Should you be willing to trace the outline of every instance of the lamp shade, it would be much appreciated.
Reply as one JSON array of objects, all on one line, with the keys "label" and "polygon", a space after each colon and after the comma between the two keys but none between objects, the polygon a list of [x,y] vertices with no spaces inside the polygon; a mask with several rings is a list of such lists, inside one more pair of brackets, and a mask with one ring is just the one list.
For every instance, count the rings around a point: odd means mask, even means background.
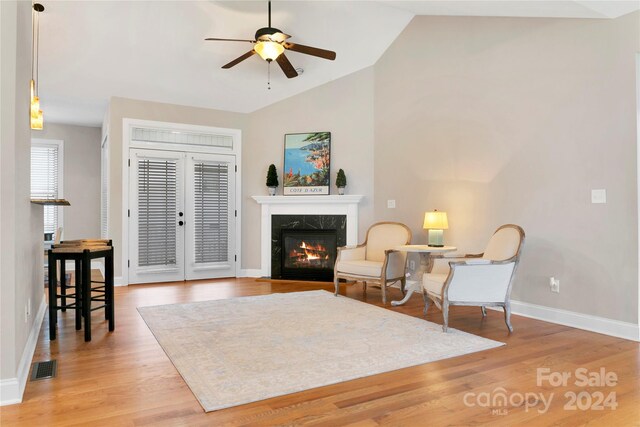
[{"label": "lamp shade", "polygon": [[254,46],[254,50],[265,60],[271,61],[276,59],[278,56],[284,52],[284,47],[280,44],[276,42],[268,41],[260,41]]},{"label": "lamp shade", "polygon": [[429,229],[440,230],[448,229],[448,221],[446,212],[434,210],[435,211],[426,212],[424,218],[423,228],[429,230]]}]

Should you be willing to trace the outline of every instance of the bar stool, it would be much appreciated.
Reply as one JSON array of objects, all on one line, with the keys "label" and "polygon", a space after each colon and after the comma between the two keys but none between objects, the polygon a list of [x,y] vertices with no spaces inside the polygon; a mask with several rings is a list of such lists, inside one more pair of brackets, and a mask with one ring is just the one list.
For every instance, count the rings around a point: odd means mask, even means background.
[{"label": "bar stool", "polygon": [[[65,241],[53,247],[48,253],[49,261],[49,323],[50,340],[56,340],[57,309],[74,308],[76,317],[76,330],[81,329],[81,318],[84,317],[85,329],[85,341],[91,341],[91,311],[105,307],[105,319],[109,321],[109,331],[115,331],[113,276],[113,247],[110,240],[96,239],[82,239],[84,240]],[[66,294],[66,285],[64,277],[66,260],[73,260],[75,264],[76,275],[75,284],[75,294]],[[104,282],[91,281],[91,259],[105,258],[105,278]],[[55,279],[57,275],[57,261],[61,261],[61,271],[63,279],[61,281],[61,294],[57,294]],[[92,307],[92,301],[97,301],[105,303],[97,307]],[[67,298],[73,298],[75,302],[67,305]],[[61,301],[58,306],[58,296]],[[93,287],[92,283],[99,283]],[[92,295],[98,293],[97,297]]]}]

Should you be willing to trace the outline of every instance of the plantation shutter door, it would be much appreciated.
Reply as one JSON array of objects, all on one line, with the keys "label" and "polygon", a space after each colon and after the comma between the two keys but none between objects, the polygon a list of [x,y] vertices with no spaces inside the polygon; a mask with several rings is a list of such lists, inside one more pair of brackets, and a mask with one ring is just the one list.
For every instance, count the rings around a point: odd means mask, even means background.
[{"label": "plantation shutter door", "polygon": [[176,247],[176,234],[175,219],[177,215],[177,169],[176,161],[165,160],[165,161],[141,159],[138,164],[138,191],[139,257],[139,266],[175,265],[177,260]]},{"label": "plantation shutter door", "polygon": [[[31,146],[31,198],[38,199],[59,199],[59,149],[57,144],[40,144]],[[55,233],[58,227],[58,206],[44,205],[44,233]]]},{"label": "plantation shutter door", "polygon": [[234,230],[235,224],[233,189],[234,185],[235,165],[233,156],[198,154],[192,153],[189,162],[190,175],[187,179],[188,185],[192,188],[188,196],[190,208],[188,233],[187,274],[188,279],[235,276]]},{"label": "plantation shutter door", "polygon": [[184,232],[179,224],[183,203],[182,153],[170,153],[166,154],[149,152],[145,150],[135,150],[132,162],[135,185],[130,206],[132,206],[131,219],[133,243],[137,246],[130,249],[130,255],[133,259],[130,283],[141,283],[157,281],[184,280],[184,244]]},{"label": "plantation shutter door", "polygon": [[199,162],[194,165],[194,180],[195,198],[194,202],[195,236],[195,263],[222,262],[228,262],[228,245],[229,225],[228,221],[229,199],[229,193],[228,189],[229,177],[228,164],[210,164]]}]

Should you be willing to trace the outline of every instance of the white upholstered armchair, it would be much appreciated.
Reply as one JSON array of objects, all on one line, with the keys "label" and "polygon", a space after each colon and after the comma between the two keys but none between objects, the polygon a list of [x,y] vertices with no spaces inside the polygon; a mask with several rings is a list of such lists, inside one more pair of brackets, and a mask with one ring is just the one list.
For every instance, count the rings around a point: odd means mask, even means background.
[{"label": "white upholstered armchair", "polygon": [[404,224],[393,222],[381,222],[373,225],[368,229],[365,243],[352,247],[339,247],[334,272],[335,295],[337,296],[339,291],[339,279],[350,281],[362,281],[365,290],[368,283],[375,283],[381,286],[383,304],[386,304],[386,288],[393,283],[400,282],[402,291],[404,292],[406,259],[406,253],[391,249],[397,246],[411,244],[411,230]]},{"label": "white upholstered armchair", "polygon": [[519,260],[525,237],[524,229],[516,225],[508,224],[498,228],[489,241],[484,253],[454,257],[444,257],[436,259],[433,270],[423,276],[423,294],[425,301],[425,315],[432,300],[443,312],[443,331],[447,332],[449,306],[454,305],[481,306],[482,315],[486,316],[486,306],[503,306],[506,326],[511,333],[513,329],[510,320],[510,295],[513,279]]}]

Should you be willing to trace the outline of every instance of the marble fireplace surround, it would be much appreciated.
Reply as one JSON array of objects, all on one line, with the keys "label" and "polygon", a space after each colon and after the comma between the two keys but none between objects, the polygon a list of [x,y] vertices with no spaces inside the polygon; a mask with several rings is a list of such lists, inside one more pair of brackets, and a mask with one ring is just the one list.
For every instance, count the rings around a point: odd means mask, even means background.
[{"label": "marble fireplace surround", "polygon": [[325,196],[255,196],[251,197],[261,206],[261,235],[260,239],[261,257],[261,277],[271,277],[272,233],[272,215],[346,215],[346,245],[358,245],[358,206],[362,199],[363,195],[327,195]]}]

